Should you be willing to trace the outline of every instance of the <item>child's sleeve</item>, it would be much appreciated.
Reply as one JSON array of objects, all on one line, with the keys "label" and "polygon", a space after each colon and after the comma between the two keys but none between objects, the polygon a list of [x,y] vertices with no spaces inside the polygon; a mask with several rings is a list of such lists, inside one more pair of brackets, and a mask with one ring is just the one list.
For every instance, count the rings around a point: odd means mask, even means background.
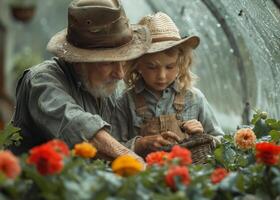
[{"label": "child's sleeve", "polygon": [[220,136],[224,135],[224,133],[219,124],[214,114],[213,110],[211,106],[204,95],[201,92],[200,98],[200,107],[198,119],[202,124],[205,132],[208,134],[215,136]]}]

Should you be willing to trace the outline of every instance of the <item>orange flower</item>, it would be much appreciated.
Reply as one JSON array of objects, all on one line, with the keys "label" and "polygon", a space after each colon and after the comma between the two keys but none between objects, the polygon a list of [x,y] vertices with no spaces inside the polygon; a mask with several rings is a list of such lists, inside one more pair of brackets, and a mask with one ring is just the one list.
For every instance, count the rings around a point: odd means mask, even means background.
[{"label": "orange flower", "polygon": [[136,174],[144,169],[144,166],[137,160],[133,157],[129,155],[122,155],[115,159],[112,164],[112,168],[113,172],[121,176],[130,176]]},{"label": "orange flower", "polygon": [[168,153],[163,151],[156,151],[158,152],[153,152],[147,155],[145,159],[146,161],[148,166],[150,166],[156,164],[161,166],[163,165],[165,161],[168,156]]},{"label": "orange flower", "polygon": [[165,177],[165,181],[168,186],[174,190],[178,189],[176,185],[176,183],[175,179],[178,179],[180,183],[186,186],[190,183],[191,179],[190,178],[189,172],[187,167],[183,166],[177,166],[170,168],[167,172],[167,173]]},{"label": "orange flower", "polygon": [[256,144],[256,158],[257,162],[266,164],[267,165],[275,165],[278,163],[280,155],[280,146],[278,146],[272,143],[265,142],[261,142],[261,143]]},{"label": "orange flower", "polygon": [[234,138],[234,142],[237,147],[244,150],[250,149],[254,147],[256,142],[256,136],[254,132],[249,128],[242,128],[235,133]]},{"label": "orange flower", "polygon": [[172,149],[168,156],[168,160],[169,159],[179,158],[180,160],[180,165],[188,165],[192,163],[191,153],[188,149],[178,146],[180,145],[175,145]]},{"label": "orange flower", "polygon": [[228,176],[229,173],[228,172],[225,168],[217,168],[212,172],[211,177],[211,182],[214,184],[220,183],[226,176]]},{"label": "orange flower", "polygon": [[15,156],[9,151],[0,151],[0,173],[2,173],[7,177],[11,179],[14,179],[20,174],[21,170],[21,169],[18,158]]},{"label": "orange flower", "polygon": [[86,142],[81,142],[83,143],[77,144],[74,146],[74,153],[76,156],[80,156],[84,158],[93,158],[96,154],[97,151],[95,147],[91,144]]},{"label": "orange flower", "polygon": [[60,153],[64,156],[69,156],[70,154],[70,152],[68,146],[66,145],[64,141],[58,139],[54,139],[50,141],[45,144],[52,146],[52,147],[56,152]]},{"label": "orange flower", "polygon": [[39,146],[34,147],[29,151],[30,155],[27,159],[27,163],[35,165],[40,174],[45,175],[51,175],[59,173],[62,171],[64,163],[63,162],[63,158],[62,154],[56,151],[52,146],[47,143]]}]

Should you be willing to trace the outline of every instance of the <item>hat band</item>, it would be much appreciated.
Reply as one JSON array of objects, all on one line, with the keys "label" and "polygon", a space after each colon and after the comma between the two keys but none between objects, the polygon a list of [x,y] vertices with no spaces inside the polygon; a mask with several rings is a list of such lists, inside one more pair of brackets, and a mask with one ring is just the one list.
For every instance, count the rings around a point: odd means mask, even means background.
[{"label": "hat band", "polygon": [[121,46],[126,44],[130,42],[133,37],[133,33],[131,29],[128,24],[128,19],[124,17],[120,17],[119,19],[108,25],[102,26],[93,26],[84,28],[77,26],[68,26],[66,38],[68,42],[77,47],[82,48],[90,49],[95,48],[112,48]]},{"label": "hat band", "polygon": [[156,37],[152,38],[152,43],[159,42],[168,41],[172,40],[170,41],[178,41],[182,39],[174,36],[172,37],[168,36],[162,37],[163,36],[159,37]]}]

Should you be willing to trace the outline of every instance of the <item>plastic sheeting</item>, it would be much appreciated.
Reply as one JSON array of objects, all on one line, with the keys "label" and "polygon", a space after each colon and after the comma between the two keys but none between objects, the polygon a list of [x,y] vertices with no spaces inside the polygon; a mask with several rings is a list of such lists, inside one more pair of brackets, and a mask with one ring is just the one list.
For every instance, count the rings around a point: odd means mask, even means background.
[{"label": "plastic sheeting", "polygon": [[[174,0],[122,0],[127,14],[134,24],[144,15],[159,11],[165,12],[171,16],[181,31],[182,36],[193,34],[201,36],[201,45],[197,48],[195,57],[196,65],[194,69],[200,78],[197,85],[204,93],[213,107],[222,126],[227,129],[235,129],[240,123],[247,121],[248,115],[252,114],[250,109],[244,109],[247,101],[251,108],[259,108],[266,111],[273,117],[280,118],[280,56],[279,52],[280,44],[280,11],[271,0]],[[28,24],[21,24],[13,20],[9,15],[6,3],[1,1],[0,16],[7,28],[8,33],[6,57],[7,75],[11,76],[12,61],[15,54],[21,52],[23,48],[29,47],[35,52],[40,53],[46,58],[52,56],[44,51],[48,40],[51,36],[65,27],[67,22],[67,7],[69,0],[49,0],[39,2],[35,18]],[[14,86],[8,80],[8,87],[12,95]]]},{"label": "plastic sheeting", "polygon": [[[261,109],[266,111],[273,117],[280,117],[280,49],[280,15],[279,10],[272,1],[268,1],[238,0],[234,1],[226,0],[188,0],[184,1],[174,0],[157,1],[155,0],[147,0],[146,2],[154,12],[159,11],[165,12],[171,16],[181,30],[182,36],[193,34],[201,36],[201,44],[196,51],[196,63],[195,72],[199,75],[200,79],[197,86],[202,89],[212,105],[220,121],[225,128],[233,129],[238,125],[242,123],[248,123],[248,120],[252,114],[252,109]],[[134,10],[132,0],[126,0],[132,6],[126,10]]]}]

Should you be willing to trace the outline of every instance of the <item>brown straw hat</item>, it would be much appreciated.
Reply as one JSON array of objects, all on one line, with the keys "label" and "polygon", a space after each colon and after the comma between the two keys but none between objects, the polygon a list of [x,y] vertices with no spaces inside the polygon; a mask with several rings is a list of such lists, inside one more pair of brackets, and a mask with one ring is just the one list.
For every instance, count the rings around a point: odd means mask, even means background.
[{"label": "brown straw hat", "polygon": [[178,45],[185,45],[193,47],[191,48],[195,48],[199,45],[200,39],[198,36],[189,36],[182,39],[180,35],[179,31],[176,25],[173,21],[167,14],[160,12],[157,13],[153,15],[150,15],[146,16],[141,19],[138,24],[147,26],[149,28],[152,39],[152,43],[150,48],[147,53],[153,53],[162,51]]},{"label": "brown straw hat", "polygon": [[144,54],[149,49],[151,41],[149,31],[146,27],[139,25],[130,25],[123,8],[119,1],[120,0],[75,0],[70,3],[68,10],[68,27],[54,35],[50,40],[47,46],[47,50],[59,57],[69,62],[94,62],[117,61],[123,61],[136,58]]}]

